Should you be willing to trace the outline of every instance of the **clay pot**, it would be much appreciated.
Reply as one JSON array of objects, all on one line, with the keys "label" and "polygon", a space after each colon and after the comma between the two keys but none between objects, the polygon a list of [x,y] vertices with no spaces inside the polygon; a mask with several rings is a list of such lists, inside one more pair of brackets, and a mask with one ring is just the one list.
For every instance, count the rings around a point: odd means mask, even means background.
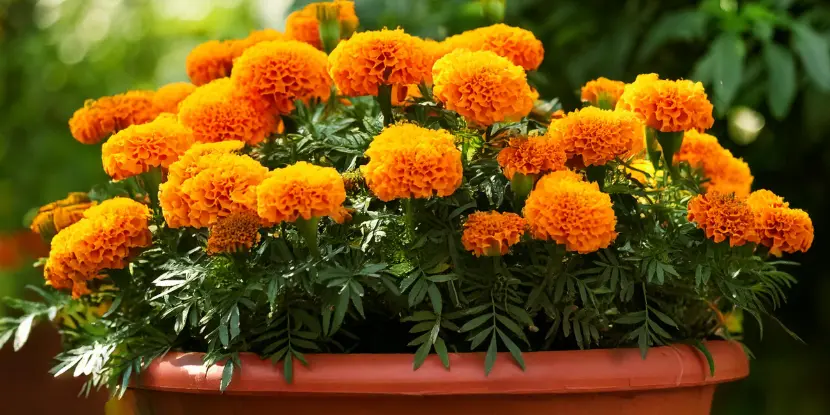
[{"label": "clay pot", "polygon": [[483,355],[478,353],[450,355],[451,369],[446,371],[436,356],[430,356],[420,369],[413,371],[411,355],[308,355],[309,367],[295,364],[293,385],[284,382],[280,367],[251,354],[241,356],[242,368],[235,371],[232,383],[224,394],[218,392],[223,365],[205,368],[200,353],[172,353],[153,363],[134,386],[125,402],[135,415],[236,414],[279,414],[300,415],[325,414],[353,415],[360,414],[432,415],[451,414],[533,414],[708,415],[716,384],[736,380],[748,376],[748,361],[740,344],[718,341],[707,344],[716,364],[715,376],[710,376],[705,357],[691,346],[653,347],[644,361],[636,349],[542,352],[524,353],[527,369],[524,373],[507,354],[500,354],[492,373],[486,378],[483,372]]}]

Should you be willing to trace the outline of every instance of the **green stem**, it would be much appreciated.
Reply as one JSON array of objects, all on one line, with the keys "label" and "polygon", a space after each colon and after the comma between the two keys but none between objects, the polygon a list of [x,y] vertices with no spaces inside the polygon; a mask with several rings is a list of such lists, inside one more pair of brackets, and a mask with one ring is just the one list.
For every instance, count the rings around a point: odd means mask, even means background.
[{"label": "green stem", "polygon": [[381,110],[384,120],[384,126],[390,126],[394,121],[392,110],[392,104],[391,100],[392,94],[392,86],[387,84],[380,84],[378,87],[378,94],[376,98]]},{"label": "green stem", "polygon": [[318,229],[319,217],[313,217],[307,220],[302,218],[298,218],[295,223],[299,234],[302,238],[313,256],[317,259],[321,258],[317,243],[318,235]]},{"label": "green stem", "polygon": [[606,175],[607,169],[607,165],[600,165],[598,166],[592,165],[586,167],[586,175],[589,181],[597,183],[601,191],[604,187],[604,182]]},{"label": "green stem", "polygon": [[142,174],[142,179],[143,189],[147,194],[153,207],[160,207],[158,196],[159,192],[159,187],[162,181],[162,172],[160,167],[154,167],[147,172]]},{"label": "green stem", "polygon": [[516,201],[516,209],[520,209],[524,204],[524,202],[533,188],[535,177],[531,175],[525,175],[516,171],[511,180],[511,188],[514,194]]},{"label": "green stem", "polygon": [[414,202],[413,198],[409,198],[405,199],[401,199],[401,203],[403,207],[404,211],[404,215],[406,230],[411,239],[414,240],[415,232],[414,205],[413,207]]},{"label": "green stem", "polygon": [[663,158],[666,168],[670,173],[673,181],[679,180],[679,172],[677,168],[673,163],[673,155],[679,150],[683,140],[684,133],[683,131],[677,132],[671,132],[667,133],[658,131],[656,134],[656,139],[662,148]]}]

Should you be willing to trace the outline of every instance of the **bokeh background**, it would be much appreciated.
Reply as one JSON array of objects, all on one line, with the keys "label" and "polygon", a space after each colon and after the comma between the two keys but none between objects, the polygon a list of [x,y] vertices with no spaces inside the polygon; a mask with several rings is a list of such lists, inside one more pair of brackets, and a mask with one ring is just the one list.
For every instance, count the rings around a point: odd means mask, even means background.
[{"label": "bokeh background", "polygon": [[[637,73],[656,72],[667,78],[687,78],[704,82],[715,105],[717,121],[712,133],[752,167],[756,188],[769,188],[812,214],[817,236],[811,252],[790,258],[803,264],[791,270],[801,281],[792,289],[788,304],[780,312],[781,321],[803,338],[805,345],[794,340],[770,320],[762,334],[752,320],[745,323],[745,342],[756,355],[749,380],[719,389],[714,415],[830,415],[830,277],[827,266],[830,201],[830,3],[819,0],[684,0],[506,0],[505,23],[532,30],[546,47],[545,63],[529,78],[545,97],[559,97],[567,110],[579,106],[578,89],[584,82],[599,76],[631,82]],[[30,260],[44,249],[24,232],[33,208],[105,180],[98,146],[83,146],[70,137],[66,121],[85,99],[141,88],[152,89],[167,83],[186,80],[183,61],[191,48],[204,40],[244,37],[251,29],[282,28],[286,13],[308,1],[274,0],[0,0],[0,296],[23,294],[23,285],[42,281]],[[409,33],[437,39],[489,23],[479,0],[356,0],[362,29],[403,26]],[[0,358],[0,378],[10,376],[1,359],[9,359],[6,351]],[[31,364],[31,370],[43,370],[44,364]]]}]

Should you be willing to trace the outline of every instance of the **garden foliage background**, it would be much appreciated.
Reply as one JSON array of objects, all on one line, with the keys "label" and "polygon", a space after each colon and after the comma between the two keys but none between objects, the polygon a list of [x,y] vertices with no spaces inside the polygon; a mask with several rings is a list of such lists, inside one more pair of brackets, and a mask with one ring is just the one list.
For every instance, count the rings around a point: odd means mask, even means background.
[{"label": "garden foliage background", "polygon": [[[811,252],[790,258],[803,264],[792,273],[800,279],[780,313],[781,320],[804,339],[806,346],[793,340],[774,324],[767,324],[762,343],[757,327],[748,321],[745,341],[756,355],[750,380],[721,388],[714,413],[734,415],[830,414],[830,356],[830,275],[827,265],[830,201],[830,6],[821,0],[699,0],[507,0],[505,22],[531,30],[546,46],[545,62],[530,78],[544,97],[559,97],[567,109],[579,106],[578,87],[592,78],[603,76],[628,82],[638,73],[658,72],[664,78],[688,78],[706,83],[718,120],[712,132],[722,144],[751,165],[757,188],[768,188],[811,213],[817,236]],[[85,99],[140,88],[153,89],[169,82],[186,80],[183,60],[192,47],[207,39],[243,37],[252,29],[266,27],[281,29],[286,12],[308,1],[272,0],[0,0],[0,297],[20,291],[25,283],[41,283],[40,276],[22,257],[11,236],[21,229],[33,208],[105,180],[98,147],[81,145],[70,137],[66,121]],[[478,0],[356,0],[362,28],[401,27],[413,34],[437,39],[489,23]]]}]

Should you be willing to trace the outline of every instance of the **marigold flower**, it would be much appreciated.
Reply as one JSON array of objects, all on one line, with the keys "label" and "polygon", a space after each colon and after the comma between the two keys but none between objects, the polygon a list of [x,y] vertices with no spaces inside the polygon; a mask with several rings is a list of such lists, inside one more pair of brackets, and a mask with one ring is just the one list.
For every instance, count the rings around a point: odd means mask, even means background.
[{"label": "marigold flower", "polygon": [[378,85],[395,85],[404,86],[419,83],[428,76],[430,60],[423,40],[404,33],[402,29],[392,30],[383,29],[379,31],[368,31],[355,34],[350,39],[340,42],[328,58],[330,76],[340,91],[347,96],[378,95]]},{"label": "marigold flower", "polygon": [[626,111],[603,110],[596,107],[587,107],[570,113],[564,118],[558,121],[550,131],[561,134],[564,147],[569,158],[580,156],[584,165],[603,165],[618,157],[626,158],[634,155],[643,150],[644,146],[644,130],[643,126],[634,114]]},{"label": "marigold flower", "polygon": [[186,72],[192,83],[197,86],[204,85],[214,80],[227,77],[232,73],[234,48],[232,42],[226,41],[210,40],[195,47],[188,55],[186,59]]},{"label": "marigold flower", "polygon": [[511,139],[508,147],[504,148],[499,152],[498,161],[508,179],[512,179],[515,173],[520,173],[527,176],[543,174],[548,172],[565,169],[565,164],[567,157],[561,141],[547,136],[532,136],[527,138],[521,137]]},{"label": "marigold flower", "polygon": [[189,96],[196,88],[196,86],[190,83],[184,82],[179,82],[166,85],[158,89],[153,96],[153,105],[158,113],[162,113],[166,112],[175,114],[178,113],[178,109],[179,103]]},{"label": "marigold flower", "polygon": [[236,63],[236,59],[242,55],[247,49],[264,42],[285,40],[286,36],[279,32],[273,29],[265,29],[261,30],[253,30],[246,38],[237,40],[231,41],[232,55],[233,64],[235,70]]},{"label": "marigold flower", "polygon": [[333,214],[329,217],[336,222],[335,223],[342,225],[351,221],[354,213],[354,209],[347,208],[342,206]]},{"label": "marigold flower", "polygon": [[120,269],[126,267],[128,258],[135,250],[149,246],[151,242],[151,234],[148,227],[150,212],[147,206],[127,198],[113,198],[89,209],[84,214],[84,218],[59,232],[52,241],[50,254],[45,267],[45,277],[56,289],[71,289],[74,297],[90,293],[87,284],[91,279],[101,278],[101,271],[108,269]]},{"label": "marigold flower", "polygon": [[230,153],[231,146],[216,147],[193,146],[197,148],[186,151],[180,160],[170,165],[170,172],[167,182],[160,184],[159,199],[164,217],[168,225],[173,228],[188,226],[197,228],[208,227],[232,213],[256,209],[256,187],[267,177],[267,169],[249,156]]},{"label": "marigold flower", "polygon": [[257,200],[257,212],[261,218],[273,224],[284,222],[294,222],[300,218],[308,220],[314,217],[331,216],[337,216],[342,205],[346,198],[346,193],[343,180],[338,172],[334,168],[316,166],[306,162],[299,162],[293,165],[272,171],[267,178],[256,188]]},{"label": "marigold flower", "polygon": [[87,193],[81,192],[73,192],[63,199],[43,206],[38,211],[30,226],[31,231],[45,238],[53,236],[61,230],[73,224],[83,218],[83,214],[86,209],[95,205],[96,203],[90,201]]},{"label": "marigold flower", "polygon": [[697,227],[703,230],[708,238],[719,244],[729,238],[730,247],[741,246],[748,242],[758,242],[758,238],[754,228],[754,217],[750,208],[744,200],[734,195],[716,192],[712,192],[695,196],[687,205],[688,213],[688,220],[696,223]]},{"label": "marigold flower", "polygon": [[814,237],[814,229],[811,219],[807,213],[802,210],[789,208],[789,203],[769,190],[759,190],[751,193],[746,202],[750,208],[755,218],[755,230],[759,239],[759,243],[770,248],[770,253],[779,257],[783,252],[792,253],[798,251],[805,252],[811,247]]},{"label": "marigold flower", "polygon": [[496,256],[508,254],[509,247],[518,243],[525,232],[527,225],[522,217],[514,213],[502,213],[494,212],[476,212],[470,215],[465,223],[461,241],[465,249],[472,252],[476,256]]},{"label": "marigold flower", "polygon": [[115,180],[122,180],[149,171],[155,167],[166,168],[172,163],[193,144],[193,135],[191,131],[177,122],[176,115],[166,113],[161,115],[151,122],[146,124],[131,126],[117,133],[102,146],[102,159],[105,172]]},{"label": "marigold flower", "polygon": [[72,136],[78,141],[84,144],[96,144],[110,135],[134,124],[142,124],[152,120],[159,114],[153,104],[154,93],[150,91],[136,90],[117,95],[100,98],[96,100],[88,100],[84,103],[84,107],[77,110],[69,121],[69,125]]},{"label": "marigold flower", "polygon": [[371,143],[365,154],[370,160],[368,164],[361,167],[367,186],[382,201],[405,198],[428,198],[436,194],[441,197],[451,195],[460,186],[463,175],[461,152],[456,148],[453,135],[445,130],[431,130],[413,124],[403,123],[386,127]]},{"label": "marigold flower", "polygon": [[528,71],[538,69],[544,58],[544,48],[542,42],[537,39],[531,31],[499,23],[491,26],[474,29],[449,38],[445,40],[451,50],[459,48],[475,51],[490,51],[506,58],[514,64],[522,67]]},{"label": "marigold flower", "polygon": [[684,139],[679,150],[674,157],[674,162],[686,161],[694,168],[700,168],[704,176],[710,180],[704,184],[707,191],[717,191],[721,193],[735,193],[742,198],[749,194],[754,179],[747,163],[740,159],[734,157],[731,152],[720,146],[716,137],[704,133],[700,133],[695,130],[691,130],[684,133]]},{"label": "marigold flower", "polygon": [[253,101],[235,93],[230,79],[222,78],[198,88],[180,104],[178,116],[179,122],[193,131],[194,140],[200,142],[215,142],[231,140],[237,140],[253,145],[260,143],[267,135],[275,130],[277,125],[275,117],[267,112]]},{"label": "marigold flower", "polygon": [[210,233],[207,244],[207,251],[208,255],[215,255],[225,253],[233,253],[251,250],[250,249],[259,242],[261,237],[259,231],[261,224],[260,218],[252,211],[232,212],[229,216],[221,219],[214,225],[210,229]]},{"label": "marigold flower", "polygon": [[275,41],[271,42],[263,42],[251,47],[236,61],[231,80],[240,93],[248,96],[261,98],[274,112],[281,114],[290,114],[295,108],[294,101],[298,99],[308,103],[311,98],[327,99],[331,92],[331,81],[327,72],[327,55],[307,44],[296,41]]},{"label": "marigold flower", "polygon": [[538,183],[527,199],[523,212],[534,238],[542,240],[552,240],[559,244],[564,245],[567,250],[587,254],[606,247],[616,238],[615,226],[617,222],[609,195],[601,192],[596,184],[582,181],[581,177],[570,171],[557,171],[544,176]]},{"label": "marigold flower", "polygon": [[323,49],[319,28],[318,11],[318,7],[334,8],[337,12],[337,19],[340,25],[341,37],[347,37],[356,29],[359,24],[358,18],[355,12],[354,2],[349,0],[335,0],[331,2],[319,2],[309,4],[302,9],[291,13],[286,20],[286,36],[291,39],[303,42],[309,44],[318,49]]},{"label": "marigold flower", "polygon": [[615,107],[626,86],[624,82],[612,80],[602,77],[588,82],[581,88],[581,100],[599,108],[601,102],[607,103],[611,109]]},{"label": "marigold flower", "polygon": [[504,58],[487,51],[472,52],[465,50],[456,50],[439,59],[433,67],[434,97],[448,108],[473,121],[484,126],[507,120],[517,120],[527,115],[533,108],[533,100],[531,90],[527,82],[525,71]]},{"label": "marigold flower", "polygon": [[761,189],[751,193],[747,198],[746,202],[754,212],[756,211],[768,208],[788,208],[790,204],[781,197],[766,189]]},{"label": "marigold flower", "polygon": [[662,80],[655,74],[638,75],[634,82],[625,86],[624,91],[617,103],[617,108],[634,112],[649,127],[662,132],[676,132],[696,129],[702,131],[711,128],[714,122],[712,115],[713,106],[709,101],[703,86],[700,82],[695,83],[688,80]]}]

